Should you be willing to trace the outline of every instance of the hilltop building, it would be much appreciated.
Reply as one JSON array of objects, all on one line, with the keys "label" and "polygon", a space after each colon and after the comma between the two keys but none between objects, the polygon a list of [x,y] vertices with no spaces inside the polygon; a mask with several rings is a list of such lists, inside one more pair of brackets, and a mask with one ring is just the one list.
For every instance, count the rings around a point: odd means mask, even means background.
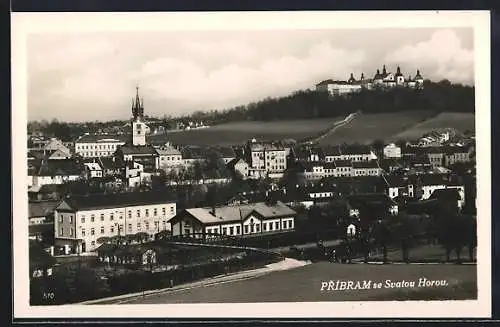
[{"label": "hilltop building", "polygon": [[316,90],[320,92],[327,92],[333,96],[345,95],[361,91],[363,89],[386,88],[400,87],[417,88],[422,89],[424,80],[419,70],[416,71],[416,75],[412,78],[410,74],[407,78],[405,78],[399,66],[397,66],[396,73],[388,72],[385,65],[382,67],[382,74],[378,68],[373,78],[374,79],[366,79],[362,72],[359,81],[355,78],[353,73],[351,73],[350,77],[347,81],[328,79],[316,84]]}]

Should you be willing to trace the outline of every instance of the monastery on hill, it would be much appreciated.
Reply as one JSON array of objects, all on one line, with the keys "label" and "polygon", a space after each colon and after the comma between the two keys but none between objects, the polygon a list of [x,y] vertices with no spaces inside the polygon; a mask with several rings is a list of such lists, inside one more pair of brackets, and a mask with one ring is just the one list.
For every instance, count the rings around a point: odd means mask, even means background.
[{"label": "monastery on hill", "polygon": [[373,78],[374,79],[365,79],[363,72],[357,81],[352,72],[348,81],[343,81],[328,79],[316,84],[316,90],[326,92],[333,96],[349,94],[355,92],[357,92],[364,88],[369,89],[378,88],[376,87],[389,88],[396,87],[423,88],[423,78],[419,70],[416,71],[416,75],[413,79],[410,74],[407,79],[403,75],[399,66],[397,68],[396,73],[391,72],[387,72],[385,64],[382,69],[382,73],[381,74],[379,68]]}]

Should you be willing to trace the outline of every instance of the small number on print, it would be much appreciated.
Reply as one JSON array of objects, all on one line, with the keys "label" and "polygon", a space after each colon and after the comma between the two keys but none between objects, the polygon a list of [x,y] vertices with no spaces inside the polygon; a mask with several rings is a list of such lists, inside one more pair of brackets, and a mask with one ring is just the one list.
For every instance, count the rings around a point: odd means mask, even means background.
[{"label": "small number on print", "polygon": [[55,294],[52,292],[44,292],[43,294],[43,298],[46,300],[53,300],[55,298]]}]

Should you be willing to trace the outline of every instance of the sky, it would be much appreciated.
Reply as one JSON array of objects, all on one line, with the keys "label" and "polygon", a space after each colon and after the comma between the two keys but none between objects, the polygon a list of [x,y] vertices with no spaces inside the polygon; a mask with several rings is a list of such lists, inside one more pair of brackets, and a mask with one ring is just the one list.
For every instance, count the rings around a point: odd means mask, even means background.
[{"label": "sky", "polygon": [[389,71],[395,71],[398,64],[405,76],[412,75],[419,69],[424,78],[438,81],[445,78],[457,83],[474,84],[473,29],[414,29],[312,30],[224,31],[196,31],[69,33],[33,34],[28,37],[28,120],[87,121],[131,118],[131,102],[138,84],[144,101],[145,114],[152,116],[180,115],[200,110],[225,109],[270,97],[284,96],[301,89],[313,88],[316,83],[329,78],[347,80],[352,72],[357,79],[362,72],[369,79],[385,64]]}]

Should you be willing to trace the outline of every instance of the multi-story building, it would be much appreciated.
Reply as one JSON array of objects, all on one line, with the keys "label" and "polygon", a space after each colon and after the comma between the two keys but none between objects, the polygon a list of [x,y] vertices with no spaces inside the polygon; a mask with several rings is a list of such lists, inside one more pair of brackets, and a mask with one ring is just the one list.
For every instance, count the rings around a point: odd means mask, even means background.
[{"label": "multi-story building", "polygon": [[84,164],[86,172],[87,178],[99,178],[103,177],[103,173],[102,168],[99,163],[95,162],[88,162]]},{"label": "multi-story building", "polygon": [[163,170],[167,172],[171,170],[179,167],[183,165],[183,160],[181,151],[171,146],[165,146],[155,149],[158,154],[158,162],[159,160],[158,168]]},{"label": "multi-story building", "polygon": [[75,153],[79,155],[84,158],[109,157],[113,156],[118,147],[125,144],[128,139],[128,135],[115,135],[95,134],[91,134],[87,133],[75,141]]},{"label": "multi-story building", "polygon": [[348,81],[343,81],[328,79],[316,84],[316,90],[320,92],[327,92],[332,96],[340,96],[359,92],[363,89],[370,89],[379,87],[390,88],[398,86],[412,88],[422,88],[424,80],[418,69],[415,78],[410,77],[406,78],[404,77],[399,66],[397,68],[396,73],[388,72],[384,64],[382,74],[378,68],[377,71],[373,78],[374,79],[365,79],[363,72],[357,81],[352,72]]},{"label": "multi-story building", "polygon": [[371,161],[369,160],[377,159],[377,157],[369,146],[361,145],[351,145],[346,147],[338,146],[332,146],[326,147],[322,149],[323,153],[324,160],[327,162],[339,161],[348,160],[354,162]]},{"label": "multi-story building", "polygon": [[254,139],[247,143],[248,159],[251,169],[262,170],[270,177],[281,177],[287,168],[287,163],[286,150],[283,145],[277,142],[258,142]]},{"label": "multi-story building", "polygon": [[398,146],[393,143],[386,145],[383,149],[383,154],[384,158],[395,159],[401,158],[402,156],[401,147]]},{"label": "multi-story building", "polygon": [[79,253],[93,251],[100,245],[99,238],[106,237],[133,235],[141,232],[146,233],[152,238],[157,233],[164,230],[170,230],[169,219],[176,215],[176,203],[168,194],[156,192],[134,192],[102,195],[74,196],[64,198],[56,208],[54,212],[54,234],[56,246],[64,246],[67,251]]}]

